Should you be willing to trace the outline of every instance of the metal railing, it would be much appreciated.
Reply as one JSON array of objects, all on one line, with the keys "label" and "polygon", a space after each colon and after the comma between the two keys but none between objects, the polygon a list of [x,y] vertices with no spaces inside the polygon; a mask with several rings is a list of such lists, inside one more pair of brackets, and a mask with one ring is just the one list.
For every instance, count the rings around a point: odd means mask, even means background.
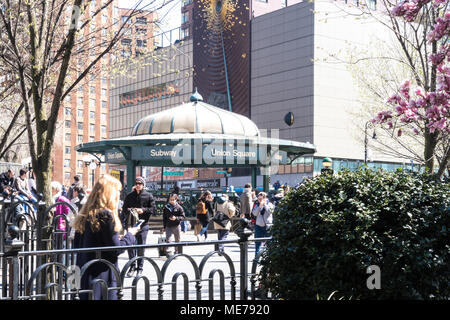
[{"label": "metal railing", "polygon": [[[177,279],[183,278],[183,299],[189,299],[202,300],[202,294],[206,291],[208,295],[207,299],[215,299],[217,289],[219,299],[225,300],[227,291],[229,300],[239,300],[255,299],[257,292],[258,258],[248,261],[248,248],[249,242],[271,240],[267,238],[246,240],[241,239],[201,242],[180,242],[175,245],[184,247],[193,246],[209,246],[221,244],[239,244],[240,256],[239,261],[233,261],[228,253],[213,250],[204,255],[199,264],[195,261],[192,255],[181,253],[173,255],[164,262],[162,266],[158,265],[156,258],[145,256],[138,256],[131,259],[120,268],[100,256],[103,251],[117,251],[119,247],[103,247],[80,249],[68,249],[29,251],[21,251],[23,242],[18,242],[10,245],[5,253],[0,253],[0,259],[5,260],[7,268],[2,270],[2,277],[7,279],[3,285],[0,300],[80,300],[80,295],[87,294],[89,299],[93,298],[95,286],[100,285],[102,289],[102,299],[108,299],[109,291],[116,291],[118,299],[123,299],[126,291],[130,291],[129,299],[136,300],[138,296],[138,284],[143,283],[144,299],[149,300],[151,296],[151,288],[155,290],[154,295],[158,300],[169,299],[176,300],[178,295]],[[79,275],[80,280],[92,264],[102,264],[111,272],[117,283],[111,287],[102,280],[92,280],[89,288],[73,287],[73,267],[77,254],[83,252],[95,252],[97,258],[90,261],[81,267]],[[126,275],[130,268],[137,260],[144,260],[144,269],[145,275],[138,275],[127,281]],[[190,277],[186,271],[179,271],[172,274],[168,272],[170,268],[175,262],[184,259],[192,269]],[[166,247],[174,247],[174,242],[165,244],[150,244],[144,245],[122,246],[120,250],[141,248],[146,249]],[[225,264],[225,268],[214,268],[207,273],[208,261],[215,256],[223,258]],[[36,260],[36,267],[28,277],[24,268],[27,260]],[[215,274],[219,274],[219,285],[215,284]],[[207,289],[204,290],[203,282],[207,282]],[[248,265],[249,261],[252,265],[249,273]],[[239,265],[239,271],[236,270],[235,262]],[[152,277],[147,276],[151,273]]]},{"label": "metal railing", "polygon": [[[249,239],[253,232],[243,227],[235,231],[239,238],[230,240],[199,242],[186,242],[77,249],[73,249],[70,237],[70,228],[66,215],[56,216],[52,220],[53,231],[48,239],[42,236],[42,218],[58,205],[63,203],[58,203],[48,208],[41,207],[37,221],[19,215],[14,221],[16,227],[21,226],[19,230],[10,227],[15,225],[5,222],[5,209],[1,210],[0,235],[2,240],[0,253],[1,279],[0,300],[66,300],[93,299],[95,290],[99,285],[102,299],[108,299],[109,293],[116,293],[117,299],[177,299],[181,293],[183,299],[217,299],[243,300],[259,298],[267,298],[267,294],[258,289],[258,274],[260,253],[255,259],[249,259],[249,244],[256,241],[267,241],[271,238]],[[179,253],[164,260],[159,257],[151,257],[146,254],[129,259],[123,265],[123,256],[120,265],[106,260],[102,253],[120,250],[135,249],[159,249],[168,247],[177,247]],[[89,273],[88,268],[94,264],[102,265],[116,281],[111,285],[100,279],[92,279],[87,288],[74,284]],[[85,252],[94,252],[96,257],[78,269],[75,267],[77,255]],[[127,273],[138,260],[143,260],[143,274],[128,278]],[[220,244],[238,248],[239,256],[235,254],[238,250],[217,251]],[[65,219],[67,228],[63,230],[56,230],[59,218]],[[190,254],[184,252],[195,247],[207,248],[207,250],[197,250]],[[5,240],[7,232],[12,230],[17,232]]]}]

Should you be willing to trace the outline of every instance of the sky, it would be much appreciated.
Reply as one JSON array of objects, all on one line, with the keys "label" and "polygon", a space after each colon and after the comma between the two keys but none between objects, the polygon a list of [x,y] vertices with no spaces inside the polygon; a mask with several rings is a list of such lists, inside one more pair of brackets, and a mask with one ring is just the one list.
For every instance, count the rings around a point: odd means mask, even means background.
[{"label": "sky", "polygon": [[[145,9],[152,9],[161,6],[164,2],[169,3],[162,8],[159,12],[158,10],[159,16],[162,20],[161,23],[161,27],[162,31],[166,31],[177,28],[181,25],[181,6],[182,0],[174,0],[170,1],[166,0],[142,0],[140,7],[145,6],[149,6]],[[118,6],[122,8],[132,8],[141,0],[118,0]]]}]

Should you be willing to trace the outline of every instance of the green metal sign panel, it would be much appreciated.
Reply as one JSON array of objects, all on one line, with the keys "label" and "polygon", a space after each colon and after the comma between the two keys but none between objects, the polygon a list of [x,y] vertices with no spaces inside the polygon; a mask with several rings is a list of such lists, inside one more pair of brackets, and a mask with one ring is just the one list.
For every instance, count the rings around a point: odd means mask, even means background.
[{"label": "green metal sign panel", "polygon": [[166,176],[183,176],[184,174],[184,172],[163,172],[163,175]]},{"label": "green metal sign panel", "polygon": [[[152,163],[153,165],[186,167],[193,166],[223,167],[229,165],[237,166],[262,165],[266,165],[266,149],[259,150],[256,146],[252,148],[245,146],[238,147],[234,146],[217,146],[212,144],[206,145],[188,145],[162,146],[136,146],[131,148],[131,157],[134,161],[138,161],[143,164]],[[225,170],[216,172],[226,174]]]}]

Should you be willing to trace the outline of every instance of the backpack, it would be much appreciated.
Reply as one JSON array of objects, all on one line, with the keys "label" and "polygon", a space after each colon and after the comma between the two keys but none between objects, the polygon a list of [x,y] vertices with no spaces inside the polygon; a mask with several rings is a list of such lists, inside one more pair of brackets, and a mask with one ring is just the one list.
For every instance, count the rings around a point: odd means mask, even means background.
[{"label": "backpack", "polygon": [[213,218],[212,217],[212,221],[216,223],[225,228],[227,224],[230,219],[225,213],[221,211],[217,211]]},{"label": "backpack", "polygon": [[196,214],[206,214],[207,212],[206,207],[204,202],[200,200],[201,201],[198,201],[196,208]]},{"label": "backpack", "polygon": [[127,226],[129,227],[133,227],[139,220],[139,215],[135,209],[129,208],[128,212],[127,221]]}]

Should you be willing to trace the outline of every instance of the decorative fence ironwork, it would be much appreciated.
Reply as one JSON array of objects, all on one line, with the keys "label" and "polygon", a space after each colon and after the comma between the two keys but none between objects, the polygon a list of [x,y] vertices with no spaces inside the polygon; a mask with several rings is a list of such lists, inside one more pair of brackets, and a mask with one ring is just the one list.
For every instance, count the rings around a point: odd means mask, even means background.
[{"label": "decorative fence ironwork", "polygon": [[[249,244],[255,241],[267,241],[271,238],[250,239],[251,231],[243,227],[237,231],[239,239],[216,241],[194,242],[182,242],[176,243],[180,253],[163,260],[158,257],[140,256],[134,257],[118,267],[101,257],[101,252],[134,249],[156,249],[174,247],[175,243],[151,244],[115,247],[103,247],[79,249],[72,248],[69,223],[65,215],[54,217],[47,227],[44,223],[45,219],[56,206],[66,204],[58,203],[48,208],[41,206],[37,211],[37,220],[28,214],[18,213],[15,207],[29,205],[21,202],[2,206],[0,224],[0,237],[1,285],[0,300],[77,300],[85,293],[92,300],[95,286],[100,286],[103,299],[107,299],[110,292],[116,292],[118,299],[179,299],[180,293],[183,299],[217,299],[225,300],[267,298],[267,294],[258,289],[257,279],[260,254],[254,259],[249,259]],[[105,265],[110,271],[118,284],[110,288],[105,281],[98,279],[91,282],[90,287],[81,289],[77,283],[93,263]],[[79,269],[75,268],[77,255],[82,252],[95,252],[96,259],[90,261]],[[128,278],[127,274],[133,264],[142,258],[144,262],[143,274]],[[66,220],[66,231],[56,231],[59,217]],[[216,249],[202,251],[198,250],[190,254],[184,252],[198,246]],[[223,252],[216,250],[220,244],[228,244],[233,250]],[[42,238],[42,231],[50,227],[53,231],[48,239]],[[196,261],[195,257],[201,257],[200,261]]]}]

